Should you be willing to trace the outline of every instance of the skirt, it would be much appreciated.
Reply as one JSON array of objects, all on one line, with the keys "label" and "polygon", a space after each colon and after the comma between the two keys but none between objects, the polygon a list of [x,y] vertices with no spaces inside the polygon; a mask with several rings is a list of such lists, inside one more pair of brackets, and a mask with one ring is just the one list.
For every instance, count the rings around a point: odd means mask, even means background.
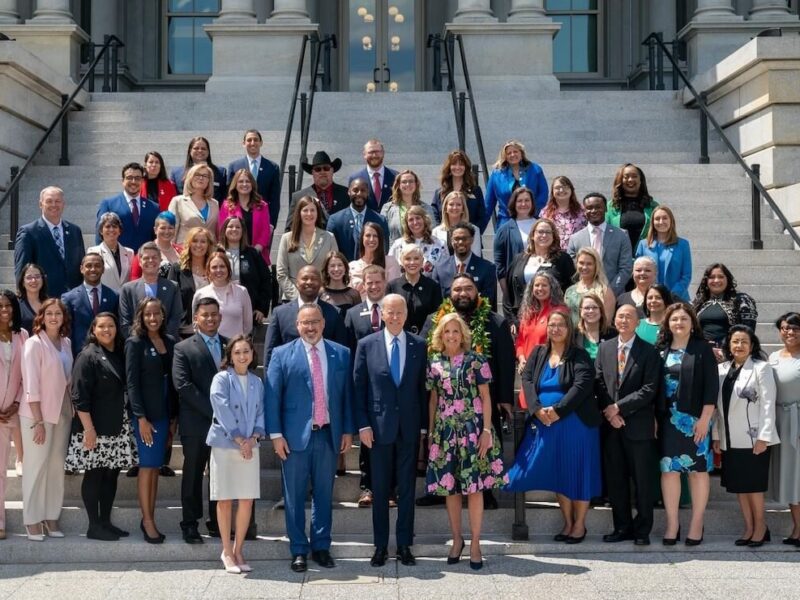
[{"label": "skirt", "polygon": [[210,461],[210,500],[260,499],[260,470],[259,449],[254,447],[252,459],[248,460],[243,459],[238,449],[212,447]]},{"label": "skirt", "polygon": [[65,468],[72,471],[89,470],[98,468],[121,469],[127,469],[138,464],[138,455],[129,418],[126,412],[123,416],[123,424],[120,434],[113,436],[97,436],[97,446],[91,450],[86,450],[83,445],[84,432],[72,434],[65,463]]},{"label": "skirt", "polygon": [[151,423],[153,430],[153,444],[150,446],[145,445],[139,434],[139,427],[138,418],[133,418],[132,424],[136,442],[139,459],[139,466],[143,468],[160,468],[164,463],[167,442],[169,435],[169,419],[167,418]]},{"label": "skirt", "polygon": [[761,493],[766,492],[768,487],[771,447],[767,447],[766,451],[758,455],[753,454],[752,449],[746,448],[734,448],[722,452],[722,461],[721,484],[729,493]]}]

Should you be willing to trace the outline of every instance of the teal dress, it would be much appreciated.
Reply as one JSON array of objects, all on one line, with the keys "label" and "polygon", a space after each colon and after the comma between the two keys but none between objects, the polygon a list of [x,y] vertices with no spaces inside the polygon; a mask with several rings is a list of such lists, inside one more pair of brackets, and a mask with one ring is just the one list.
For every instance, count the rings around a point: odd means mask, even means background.
[{"label": "teal dress", "polygon": [[426,490],[428,494],[441,496],[476,493],[488,489],[499,488],[508,481],[503,462],[500,442],[495,431],[492,432],[493,444],[483,459],[478,457],[479,436],[483,430],[483,408],[478,386],[491,382],[491,373],[488,361],[480,354],[468,352],[451,358],[441,353],[433,353],[429,359],[428,373],[426,385],[427,389],[436,391],[438,400],[431,439],[426,479]]}]

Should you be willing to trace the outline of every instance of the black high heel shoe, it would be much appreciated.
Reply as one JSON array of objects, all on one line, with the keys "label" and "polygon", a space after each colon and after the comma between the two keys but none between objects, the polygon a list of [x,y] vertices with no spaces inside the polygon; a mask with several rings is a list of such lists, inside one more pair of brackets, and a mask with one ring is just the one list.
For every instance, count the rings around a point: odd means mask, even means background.
[{"label": "black high heel shoe", "polygon": [[571,545],[579,544],[585,540],[588,530],[585,526],[583,535],[579,537],[572,536],[568,536],[564,543]]},{"label": "black high heel shoe", "polygon": [[165,539],[164,535],[159,533],[156,537],[150,537],[147,532],[145,528],[143,522],[143,518],[140,522],[140,528],[142,532],[145,541],[150,544],[159,544],[163,543]]},{"label": "black high heel shoe", "polygon": [[[461,544],[460,548],[458,552],[455,556],[447,555],[447,564],[450,565],[456,564],[459,562],[465,546],[465,541],[463,537],[461,539]],[[455,542],[454,545],[455,548]]]},{"label": "black high heel shoe", "polygon": [[677,542],[681,540],[680,529],[679,525],[676,536],[673,538],[662,537],[662,545],[667,546],[675,546]]},{"label": "black high heel shoe", "polygon": [[698,546],[703,542],[704,536],[704,526],[701,533],[701,537],[699,539],[695,539],[687,537],[685,541],[685,545],[688,546]]},{"label": "black high heel shoe", "polygon": [[761,540],[755,540],[751,538],[747,545],[749,547],[760,547],[764,545],[764,543],[771,541],[771,536],[769,528],[767,528],[764,535]]},{"label": "black high heel shoe", "polygon": [[750,542],[752,539],[752,534],[751,537],[747,538],[740,538],[736,540],[735,539],[734,545],[740,547],[744,546],[748,546]]}]

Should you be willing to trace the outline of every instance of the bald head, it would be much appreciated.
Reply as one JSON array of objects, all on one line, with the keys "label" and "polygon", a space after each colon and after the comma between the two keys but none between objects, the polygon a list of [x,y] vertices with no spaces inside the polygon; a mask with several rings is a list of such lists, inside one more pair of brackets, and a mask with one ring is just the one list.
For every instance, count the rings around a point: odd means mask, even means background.
[{"label": "bald head", "polygon": [[622,341],[626,342],[634,336],[639,323],[639,318],[636,306],[628,304],[622,304],[617,310],[615,316],[615,326]]}]

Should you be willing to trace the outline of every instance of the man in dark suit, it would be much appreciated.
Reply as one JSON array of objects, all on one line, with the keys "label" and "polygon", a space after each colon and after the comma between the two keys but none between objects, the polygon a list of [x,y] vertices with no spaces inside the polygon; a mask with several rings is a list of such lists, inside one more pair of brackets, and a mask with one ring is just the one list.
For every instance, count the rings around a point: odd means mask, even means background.
[{"label": "man in dark suit", "polygon": [[40,266],[47,277],[48,294],[52,297],[58,297],[81,283],[80,263],[85,253],[85,248],[81,229],[76,225],[62,219],[65,203],[63,190],[52,185],[41,190],[39,198],[39,206],[42,211],[41,218],[23,226],[17,232],[14,249],[15,278],[19,278],[23,267],[30,262]]},{"label": "man in dark suit", "polygon": [[[603,455],[608,494],[612,507],[614,531],[602,537],[605,542],[616,542],[633,539],[636,545],[650,545],[649,535],[653,524],[652,468],[654,463],[655,406],[661,372],[661,361],[657,350],[634,333],[639,322],[636,307],[622,304],[617,310],[614,323],[619,335],[600,344],[597,356],[595,386],[599,404],[606,419]],[[635,486],[637,515],[632,519],[630,478]]]},{"label": "man in dark suit", "polygon": [[[384,325],[381,316],[381,307],[386,290],[386,281],[385,270],[378,265],[368,265],[363,270],[362,277],[366,291],[367,300],[348,310],[345,316],[345,327],[347,331],[348,345],[354,355],[359,340],[382,329]],[[364,444],[360,444],[359,465],[361,473],[360,490],[358,501],[358,507],[370,507],[373,500],[369,448]]]},{"label": "man in dark suit", "polygon": [[264,157],[260,153],[263,142],[261,133],[254,129],[250,129],[245,132],[242,143],[247,155],[230,163],[227,169],[227,177],[226,190],[232,181],[233,177],[238,170],[244,168],[249,170],[257,181],[257,191],[264,201],[269,204],[270,222],[274,228],[277,224],[280,208],[281,176],[278,165]]},{"label": "man in dark suit", "polygon": [[453,248],[453,255],[445,261],[437,263],[432,274],[432,279],[440,284],[443,296],[448,296],[453,279],[456,274],[465,273],[471,276],[477,287],[480,295],[489,299],[493,312],[497,308],[497,270],[494,264],[472,253],[471,249],[475,234],[472,224],[465,222],[460,222],[451,229],[451,244]]},{"label": "man in dark suit", "polygon": [[160,211],[159,206],[155,203],[141,196],[141,183],[144,176],[144,168],[138,163],[133,162],[125,165],[122,169],[122,180],[123,190],[120,194],[101,200],[97,212],[96,243],[100,244],[102,240],[99,230],[100,216],[111,211],[119,216],[122,225],[118,243],[137,252],[143,243],[155,239],[154,230],[155,220]]},{"label": "man in dark suit", "polygon": [[[351,356],[349,349],[339,344],[323,339],[324,319],[320,305],[307,303],[298,310],[296,324],[301,337],[276,349],[268,366],[264,396],[266,429],[282,465],[286,528],[292,556],[291,569],[296,572],[304,572],[307,568],[306,558],[310,548],[313,561],[322,567],[331,568],[335,566],[330,554],[333,493],[337,456],[351,447],[353,434]],[[305,529],[305,503],[309,482],[312,488],[311,537],[310,544]]]},{"label": "man in dark suit", "polygon": [[598,251],[602,257],[604,269],[610,285],[616,297],[625,292],[626,285],[631,278],[633,261],[629,236],[626,232],[610,225],[605,220],[607,201],[604,195],[598,192],[593,192],[586,195],[583,200],[583,206],[588,223],[586,227],[574,233],[570,238],[567,252],[574,259],[578,251],[584,247],[591,247]]},{"label": "man in dark suit", "polygon": [[302,170],[312,175],[312,185],[295,192],[290,199],[288,216],[285,230],[289,232],[296,203],[303,197],[310,196],[319,199],[319,205],[323,212],[323,224],[326,224],[329,216],[348,207],[351,202],[347,192],[347,187],[334,182],[333,176],[341,167],[342,162],[340,158],[333,159],[324,151],[319,151],[314,154],[311,163],[301,163]]},{"label": "man in dark suit", "polygon": [[85,255],[81,263],[80,271],[83,277],[83,283],[62,295],[61,300],[65,305],[70,318],[71,339],[73,356],[77,356],[83,346],[92,321],[96,315],[102,312],[110,312],[117,316],[118,311],[119,295],[110,288],[100,283],[104,270],[104,262],[102,256],[98,253],[91,252]]},{"label": "man in dark suit", "polygon": [[[219,304],[215,298],[204,297],[199,300],[194,312],[195,334],[175,346],[172,372],[173,380],[179,399],[179,429],[184,456],[181,490],[182,520],[180,524],[184,541],[189,544],[202,544],[203,540],[198,531],[198,520],[203,518],[202,491],[203,475],[210,456],[210,447],[206,445],[206,438],[214,415],[210,401],[210,390],[212,379],[217,372],[228,340],[218,334],[220,319]],[[209,519],[207,526],[211,534],[218,532],[216,509],[216,502],[209,501]]]},{"label": "man in dark suit", "polygon": [[362,154],[367,166],[352,174],[349,179],[348,184],[357,178],[367,181],[369,189],[368,206],[378,212],[391,198],[394,181],[397,175],[396,171],[384,165],[385,150],[381,141],[376,139],[370,139],[364,146]]},{"label": "man in dark suit", "polygon": [[359,243],[364,224],[370,222],[380,225],[384,233],[384,251],[388,251],[388,243],[389,235],[388,226],[384,217],[367,206],[368,186],[366,180],[359,178],[351,179],[348,189],[348,195],[350,199],[350,207],[330,216],[327,223],[327,230],[333,233],[340,251],[346,256],[348,261],[359,259]]},{"label": "man in dark suit", "polygon": [[311,265],[300,268],[297,278],[298,299],[276,307],[272,312],[265,337],[264,364],[266,373],[274,349],[299,337],[299,333],[296,326],[296,320],[299,309],[303,304],[318,304],[322,310],[325,321],[323,336],[327,339],[346,346],[347,338],[344,322],[337,308],[330,304],[318,299],[321,286],[321,276],[318,269]]},{"label": "man in dark suit", "polygon": [[142,277],[124,284],[120,291],[119,309],[120,325],[124,337],[128,338],[137,307],[143,298],[147,296],[155,296],[161,301],[166,313],[166,329],[169,334],[179,340],[178,331],[183,313],[182,299],[176,283],[165,278],[159,276],[159,272],[161,257],[160,251],[154,242],[147,242],[140,247],[138,254],[142,271]]},{"label": "man in dark suit", "polygon": [[415,565],[415,559],[410,549],[413,543],[415,468],[420,435],[425,433],[425,426],[428,415],[428,398],[425,388],[427,357],[424,339],[406,332],[403,327],[407,314],[405,299],[398,294],[389,294],[383,299],[382,316],[385,326],[383,330],[369,335],[358,342],[354,364],[355,414],[361,442],[371,449],[371,468],[373,491],[372,519],[375,549],[371,562],[372,567],[383,566],[388,556],[389,522],[389,498],[392,470],[395,470],[398,493],[397,497],[398,511],[396,526],[397,558],[405,565]]}]

